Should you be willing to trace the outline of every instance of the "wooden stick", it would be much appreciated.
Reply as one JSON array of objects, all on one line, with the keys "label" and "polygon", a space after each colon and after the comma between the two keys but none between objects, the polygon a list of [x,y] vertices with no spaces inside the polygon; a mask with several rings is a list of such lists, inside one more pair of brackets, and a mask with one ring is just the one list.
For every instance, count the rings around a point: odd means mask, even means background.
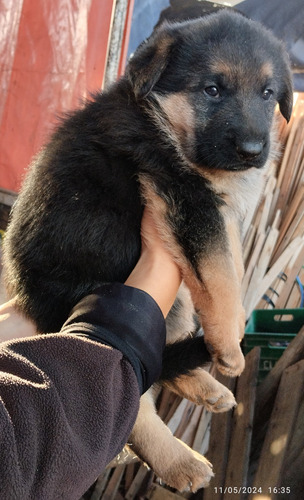
[{"label": "wooden stick", "polygon": [[246,311],[246,315],[248,318],[252,311],[263,294],[265,292],[272,282],[268,286],[264,286],[262,294],[260,290],[261,288],[260,284],[265,278],[265,274],[269,265],[271,257],[272,251],[279,235],[279,231],[275,228],[271,228],[267,236],[262,250],[256,266],[253,272],[244,301],[244,306]]},{"label": "wooden stick", "polygon": [[268,421],[272,408],[277,389],[279,385],[282,374],[284,370],[293,364],[304,358],[304,325],[296,336],[290,343],[282,355],[273,368],[259,386],[257,392],[255,427],[262,427]]},{"label": "wooden stick", "polygon": [[189,446],[192,447],[197,430],[202,414],[203,410],[203,406],[195,406],[193,410],[189,420],[183,432],[180,437],[181,440]]},{"label": "wooden stick", "polygon": [[281,187],[285,174],[286,170],[288,166],[288,162],[290,154],[293,144],[298,125],[298,116],[300,112],[300,106],[295,106],[292,119],[292,123],[290,129],[285,149],[278,176],[278,180],[277,182],[278,187]]},{"label": "wooden stick", "polygon": [[[218,492],[219,488],[223,488],[225,481],[230,439],[231,435],[232,421],[232,411],[216,414],[212,414],[210,437],[208,452],[207,457],[213,465],[213,469],[216,475],[212,478],[210,486],[204,491],[204,500],[214,500],[214,492],[216,487]],[[218,373],[216,377],[218,381],[226,385],[229,389],[233,391],[237,379],[229,379]],[[220,500],[222,495],[219,493],[217,498]]]},{"label": "wooden stick", "polygon": [[272,262],[274,262],[279,256],[286,247],[289,242],[295,237],[295,232],[300,225],[300,233],[303,233],[303,227],[299,224],[303,221],[304,213],[304,185],[297,193],[284,222],[284,225],[280,229],[280,235],[273,253]]},{"label": "wooden stick", "polygon": [[176,434],[175,433],[178,428],[180,424],[180,421],[184,414],[185,409],[189,406],[189,401],[185,399],[182,399],[174,413],[171,417],[169,421],[167,423],[168,428],[171,430],[172,434]]},{"label": "wooden stick", "polygon": [[132,483],[125,496],[125,500],[133,500],[141,486],[144,479],[148,473],[149,472],[148,468],[144,465],[141,465]]},{"label": "wooden stick", "polygon": [[212,413],[207,411],[204,407],[201,414],[201,415],[194,438],[192,445],[193,450],[194,450],[202,454],[205,454],[207,450],[203,449],[202,449],[206,434],[211,425]]},{"label": "wooden stick", "polygon": [[[236,398],[238,405],[234,411],[233,418],[232,431],[226,475],[225,486],[227,489],[233,487],[243,487],[247,486],[247,479],[253,422],[255,401],[256,397],[256,388],[259,368],[260,354],[260,347],[255,347],[246,355],[246,363],[244,371],[237,381],[236,394]],[[227,500],[231,498],[231,493],[223,494],[223,500]],[[243,498],[242,493],[239,498]]]},{"label": "wooden stick", "polygon": [[95,485],[95,487],[90,500],[100,500],[105,489],[112,469],[108,468],[99,476]]},{"label": "wooden stick", "polygon": [[266,234],[260,234],[254,249],[249,263],[243,279],[242,288],[242,297],[245,298],[246,294],[247,294],[251,277],[254,270],[257,264],[258,259],[261,251],[265,242],[266,236]]},{"label": "wooden stick", "polygon": [[282,472],[281,483],[283,485],[289,486],[291,491],[290,498],[300,499],[303,495],[304,487],[304,476],[303,472],[304,468],[304,449],[303,445],[304,439],[304,431],[303,427],[304,417],[304,399],[302,399],[296,421],[294,424],[294,431],[288,448],[286,454],[284,465]]},{"label": "wooden stick", "polygon": [[288,266],[284,271],[287,277],[286,283],[281,280],[282,284],[278,299],[276,303],[276,308],[282,308],[286,307],[287,302],[297,276],[304,262],[304,240],[296,251]]},{"label": "wooden stick", "polygon": [[[269,492],[268,488],[280,487],[285,456],[288,445],[293,432],[293,427],[298,413],[299,405],[303,395],[304,371],[304,359],[284,371],[276,399],[270,422],[264,442],[257,472],[253,486],[261,488],[263,492]],[[277,494],[274,492],[268,494],[269,499],[277,499]],[[259,498],[258,495],[251,495],[248,499],[253,500]]]},{"label": "wooden stick", "polygon": [[292,257],[294,252],[302,242],[301,238],[298,237],[293,240],[284,251],[261,281],[253,299],[251,301],[246,309],[247,318],[249,316],[262,296],[267,290],[271,285],[276,278],[279,273],[285,268],[289,261]]},{"label": "wooden stick", "polygon": [[174,434],[177,438],[181,439],[181,437],[185,431],[191,420],[193,413],[194,412],[196,407],[194,403],[191,402],[186,400],[187,402],[186,406],[180,419],[179,424]]},{"label": "wooden stick", "polygon": [[115,469],[111,478],[109,481],[105,491],[104,492],[103,497],[102,495],[103,500],[116,500],[117,496],[118,489],[124,472],[126,466],[124,465],[120,465],[115,468]]},{"label": "wooden stick", "polygon": [[170,490],[164,489],[161,486],[157,485],[153,485],[153,490],[150,496],[149,495],[149,500],[179,500],[184,497],[179,495],[176,493],[171,492]]}]

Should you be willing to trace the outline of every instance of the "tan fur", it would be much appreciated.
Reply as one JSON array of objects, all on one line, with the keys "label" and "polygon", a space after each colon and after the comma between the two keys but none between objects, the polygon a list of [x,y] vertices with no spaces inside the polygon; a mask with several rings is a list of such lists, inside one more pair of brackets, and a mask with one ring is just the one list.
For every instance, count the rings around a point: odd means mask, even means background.
[{"label": "tan fur", "polygon": [[262,78],[264,77],[265,79],[272,78],[273,76],[274,69],[273,66],[269,60],[268,62],[264,63],[264,64],[260,69],[260,73]]},{"label": "tan fur", "polygon": [[[233,85],[237,82],[240,88],[246,89],[246,87],[250,88],[252,84],[252,73],[249,72],[244,60],[244,65],[233,65],[230,63],[228,63],[224,60],[215,58],[210,66],[211,72],[213,73],[222,75],[226,81]],[[259,72],[255,77],[263,84],[269,79],[273,76],[273,67],[270,61],[268,61],[260,68]]]},{"label": "tan fur", "polygon": [[[255,208],[264,184],[264,178],[260,171],[256,169],[252,169],[244,172],[240,172],[212,170],[201,168],[195,171],[200,171],[204,177],[212,182],[213,190],[225,201],[227,209],[232,213],[230,214],[242,221],[251,216]],[[267,164],[264,168],[265,174],[268,168],[268,167]],[[226,215],[229,216],[228,210]]]},{"label": "tan fur", "polygon": [[221,384],[205,370],[201,368],[197,368],[188,375],[183,375],[179,377],[171,382],[166,382],[163,384],[173,392],[199,405],[204,405],[208,411],[217,413],[229,410],[236,405],[235,399],[231,391]]},{"label": "tan fur", "polygon": [[159,97],[158,100],[162,108],[166,113],[171,124],[179,139],[183,142],[185,136],[191,140],[192,135],[193,136],[195,125],[195,119],[194,112],[189,102],[187,95],[183,93],[178,93],[163,97]]},{"label": "tan fur", "polygon": [[195,311],[193,305],[190,292],[183,282],[182,283],[178,291],[177,298],[180,303],[178,314],[178,322],[174,314],[174,308],[170,311],[166,319],[166,335],[167,343],[172,343],[176,341],[192,334],[195,330],[197,326],[194,320]]},{"label": "tan fur", "polygon": [[[213,474],[211,464],[201,455],[194,451],[181,441],[174,437],[169,429],[160,419],[156,413],[153,398],[150,391],[141,397],[139,414],[129,440],[129,445],[154,471],[169,485],[181,491],[190,488],[192,492],[202,487],[207,486]],[[154,445],[157,438],[157,447]]]},{"label": "tan fur", "polygon": [[240,244],[237,243],[237,224],[233,216],[233,212],[224,212],[226,224],[226,233],[229,252],[220,252],[208,255],[200,265],[201,282],[194,274],[186,259],[182,253],[171,232],[166,220],[167,206],[163,199],[157,196],[153,187],[146,179],[141,179],[142,190],[148,205],[164,241],[181,269],[184,281],[190,291],[194,305],[204,330],[206,342],[210,347],[213,359],[217,364],[218,369],[225,375],[236,376],[240,374],[244,368],[244,358],[239,345],[239,339],[243,336],[245,324],[245,315],[241,300],[241,285],[240,281],[243,273],[241,264],[242,260]]},{"label": "tan fur", "polygon": [[226,77],[227,80],[232,82],[233,80],[233,75],[235,71],[235,69],[232,65],[221,59],[216,59],[216,58],[211,62],[210,67],[211,73],[220,74]]}]

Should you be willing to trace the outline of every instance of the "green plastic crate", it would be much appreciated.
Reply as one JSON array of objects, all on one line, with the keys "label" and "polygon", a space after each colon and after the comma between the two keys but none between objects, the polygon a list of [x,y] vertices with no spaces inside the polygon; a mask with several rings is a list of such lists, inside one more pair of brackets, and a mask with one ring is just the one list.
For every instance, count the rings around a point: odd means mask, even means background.
[{"label": "green plastic crate", "polygon": [[273,367],[284,351],[290,342],[296,335],[304,324],[304,309],[274,309],[272,310],[255,310],[252,314],[246,326],[244,339],[242,345],[245,356],[254,346],[261,346],[261,354],[258,379],[259,384]]}]

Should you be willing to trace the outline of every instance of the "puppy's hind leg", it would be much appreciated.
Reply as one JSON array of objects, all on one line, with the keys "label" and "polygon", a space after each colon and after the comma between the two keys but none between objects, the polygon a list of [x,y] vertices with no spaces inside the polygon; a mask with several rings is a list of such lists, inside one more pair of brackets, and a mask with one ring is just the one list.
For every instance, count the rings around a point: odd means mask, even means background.
[{"label": "puppy's hind leg", "polygon": [[197,368],[186,375],[182,375],[170,381],[164,381],[163,385],[176,394],[193,402],[198,405],[203,405],[209,412],[218,413],[228,411],[237,405],[233,393],[225,386],[218,381],[203,368]]},{"label": "puppy's hind leg", "polygon": [[132,449],[166,484],[181,491],[185,491],[188,487],[193,492],[202,487],[208,486],[210,480],[213,476],[212,467],[206,458],[194,451],[181,441],[173,436],[171,432],[156,413],[152,394],[153,388],[141,397],[139,414],[129,440]]},{"label": "puppy's hind leg", "polygon": [[229,389],[214,378],[208,371],[210,365],[211,357],[206,347],[203,336],[198,336],[193,338],[190,337],[166,346],[163,357],[163,368],[160,380],[161,383],[175,393],[199,405],[204,405],[208,411],[215,412],[221,412],[228,411],[237,404],[232,393]]}]

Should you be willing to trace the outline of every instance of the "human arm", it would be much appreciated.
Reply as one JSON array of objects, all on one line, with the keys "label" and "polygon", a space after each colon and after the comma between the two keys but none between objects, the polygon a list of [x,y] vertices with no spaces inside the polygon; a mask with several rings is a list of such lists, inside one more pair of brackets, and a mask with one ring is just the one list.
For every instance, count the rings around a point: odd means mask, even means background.
[{"label": "human arm", "polygon": [[[2,344],[0,348],[0,454],[0,498],[24,499],[39,498],[51,500],[57,497],[74,500],[81,496],[107,464],[123,447],[136,419],[140,394],[140,381],[129,360],[119,350],[90,339],[90,334],[105,329],[104,323],[100,329],[94,303],[86,306],[86,318],[90,327],[83,325],[83,304],[74,309],[73,317],[65,327],[63,333],[34,337]],[[156,304],[146,296],[146,311],[140,321],[147,335],[158,337],[157,342],[163,343],[162,317]],[[137,301],[137,290],[130,289],[132,295],[127,303],[135,309],[141,309],[141,297]],[[149,323],[147,311],[153,318],[159,314],[160,330],[154,330],[154,324]],[[125,323],[122,311],[119,320],[122,327]],[[126,328],[131,328],[127,317]]]},{"label": "human arm", "polygon": [[[107,464],[121,449],[125,443],[136,419],[140,395],[157,377],[161,367],[161,356],[165,338],[164,319],[160,309],[165,309],[160,299],[159,305],[148,295],[147,282],[159,279],[159,266],[152,265],[147,267],[147,274],[143,273],[145,267],[141,259],[138,264],[140,272],[135,271],[128,286],[114,284],[103,287],[82,301],[75,307],[60,333],[17,340],[0,344],[0,462],[0,498],[25,499],[34,498],[53,499],[57,497],[74,500],[81,496]],[[167,266],[161,273],[171,282],[173,268]],[[149,254],[145,253],[145,265],[149,264]],[[170,299],[174,300],[173,292]]]}]

